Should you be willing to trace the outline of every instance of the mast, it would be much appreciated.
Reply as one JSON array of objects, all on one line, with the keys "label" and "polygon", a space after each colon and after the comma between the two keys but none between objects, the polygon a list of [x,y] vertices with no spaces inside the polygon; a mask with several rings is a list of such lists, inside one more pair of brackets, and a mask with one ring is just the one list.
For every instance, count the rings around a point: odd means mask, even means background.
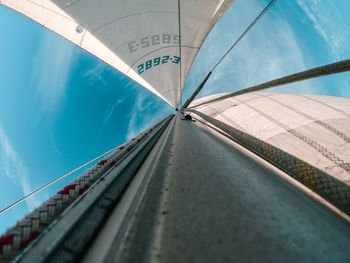
[{"label": "mast", "polygon": [[[210,77],[211,71],[181,109],[195,115],[191,121],[169,116],[126,143],[72,182],[0,237],[0,261],[41,262],[61,261],[70,262],[220,262],[275,261],[294,262],[309,258],[313,261],[330,261],[335,258],[348,262],[350,258],[347,248],[350,240],[350,197],[349,186],[313,165],[274,145],[271,138],[260,139],[246,131],[226,123],[230,116],[221,114],[239,105],[244,107],[244,114],[254,112],[262,118],[254,121],[271,121],[274,125],[272,131],[278,130],[286,136],[293,136],[305,143],[345,170],[350,168],[341,158],[301,132],[274,118],[255,105],[251,105],[252,96],[265,97],[255,92],[240,98],[230,94],[214,101],[194,102],[194,109],[188,107]],[[191,65],[207,33],[233,1],[206,1],[205,16],[195,8],[181,7],[178,0],[174,6],[172,2],[156,1],[152,4],[127,1],[122,9],[113,5],[114,1],[104,1],[105,5],[96,2],[78,1],[71,4],[55,1],[47,6],[35,1],[26,2],[13,0],[4,3],[24,13],[42,25],[60,34],[122,72],[174,106],[178,104],[184,81]],[[347,141],[349,136],[337,127],[273,98],[266,98],[278,104],[281,111],[286,107],[339,139]],[[192,39],[193,32],[181,30],[180,18],[187,25],[196,23],[197,40]],[[126,27],[112,25],[116,21],[130,25],[131,36],[118,31]],[[94,4],[101,5],[101,17],[92,20],[90,15],[95,14]],[[281,80],[258,85],[264,88],[288,83]],[[201,7],[202,1],[189,1],[180,4]],[[222,107],[215,108],[207,105],[219,101]],[[164,24],[154,22],[159,16],[164,16]],[[32,12],[32,4],[37,5],[40,12]],[[62,26],[66,21],[70,29],[75,28],[75,33]],[[179,67],[179,70],[168,70],[172,66]],[[322,196],[314,195],[309,188]],[[136,24],[135,15],[141,22]],[[201,19],[192,21],[198,15]]]},{"label": "mast", "polygon": [[[350,224],[316,200],[304,188],[287,183],[282,171],[274,169],[265,161],[245,150],[229,138],[200,122],[186,121],[177,116],[173,120],[168,119],[151,132],[149,137],[145,140],[88,189],[81,197],[79,201],[74,202],[59,219],[54,221],[41,237],[32,243],[24,253],[20,254],[19,262],[50,262],[56,259],[71,262],[81,261],[86,262],[177,262],[230,261],[269,261],[282,258],[287,262],[304,259],[306,255],[316,261],[337,257],[350,260],[346,248],[350,240]],[[295,251],[295,245],[303,243],[299,249]],[[294,257],[286,258],[287,253],[293,253]],[[279,244],[284,241],[282,249]],[[310,254],[310,249],[315,252]]]}]

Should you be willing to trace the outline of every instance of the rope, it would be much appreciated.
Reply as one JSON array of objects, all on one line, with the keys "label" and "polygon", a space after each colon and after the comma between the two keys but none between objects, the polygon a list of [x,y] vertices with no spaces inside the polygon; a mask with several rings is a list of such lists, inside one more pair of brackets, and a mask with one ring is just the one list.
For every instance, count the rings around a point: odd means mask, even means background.
[{"label": "rope", "polygon": [[195,110],[186,109],[186,111],[192,112],[226,133],[232,136],[235,141],[241,145],[259,156],[288,174],[295,179],[310,189],[318,194],[348,215],[350,215],[350,187],[344,183],[322,171],[311,165],[280,149],[240,130],[229,125]]},{"label": "rope", "polygon": [[71,174],[77,171],[91,163],[100,158],[117,149],[118,149],[119,146],[116,147],[97,157],[89,161],[82,165],[67,173],[56,179],[41,187],[27,195],[17,201],[5,208],[0,211],[0,215],[12,208],[21,203],[30,197],[36,194],[50,186],[66,177]]},{"label": "rope", "polygon": [[[211,74],[216,68],[231,51],[240,41],[251,29],[261,18],[272,6],[277,0],[272,0],[255,19],[248,27],[240,36],[228,50],[216,64],[208,74],[194,93],[185,103],[182,108],[187,108],[192,101],[193,101],[195,97],[204,86]],[[178,4],[179,2],[181,0],[178,0]],[[182,98],[182,93],[181,95],[181,100]],[[179,20],[180,22],[180,17]],[[180,62],[181,64],[181,59]]]},{"label": "rope", "polygon": [[289,75],[261,84],[244,89],[224,95],[208,101],[198,104],[189,108],[193,108],[219,101],[229,98],[248,93],[262,90],[283,85],[314,78],[329,75],[350,71],[350,59],[319,67],[314,68],[294,74]]},{"label": "rope", "polygon": [[224,55],[216,64],[211,71],[214,71],[216,68],[222,61],[230,52],[240,41],[251,29],[261,18],[272,6],[277,0],[272,0],[255,19],[248,27],[240,36],[229,49]]},{"label": "rope", "polygon": [[187,108],[190,104],[195,98],[204,86],[207,81],[212,73],[211,70],[206,77],[197,88],[192,95],[184,104],[182,107],[182,109]]},{"label": "rope", "polygon": [[345,162],[336,155],[328,150],[328,149],[317,142],[304,135],[296,130],[291,128],[287,125],[273,118],[269,115],[263,112],[257,108],[252,106],[247,103],[245,103],[236,98],[237,101],[239,101],[246,106],[272,122],[273,123],[299,139],[306,143],[315,150],[322,154],[324,157],[331,161],[335,164],[342,168],[349,173],[350,173],[350,164]]},{"label": "rope", "polygon": [[7,231],[4,235],[0,236],[0,262],[7,262],[14,258],[34,240],[40,236],[58,217],[70,205],[74,202],[92,186],[96,181],[102,177],[111,169],[120,163],[132,151],[140,145],[151,133],[153,131],[165,122],[172,116],[170,115],[143,132],[136,137],[123,144],[114,152],[104,159],[100,161],[94,166],[67,185],[56,194],[21,220],[13,227]]}]

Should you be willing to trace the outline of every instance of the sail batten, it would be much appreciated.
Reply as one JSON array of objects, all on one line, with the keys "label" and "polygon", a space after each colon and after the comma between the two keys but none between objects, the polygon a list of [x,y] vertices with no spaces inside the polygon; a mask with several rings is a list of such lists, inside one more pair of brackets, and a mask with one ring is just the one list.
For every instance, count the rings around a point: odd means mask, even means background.
[{"label": "sail batten", "polygon": [[[226,10],[232,4],[233,0],[221,0],[217,1],[201,0],[189,0],[180,2],[176,0],[139,0],[121,1],[103,0],[99,1],[85,0],[78,1],[56,0],[3,0],[3,4],[21,13],[37,22],[43,26],[59,34],[129,77],[175,107],[178,105],[183,87],[191,66],[204,40],[211,29]],[[178,32],[180,23],[181,33]]]}]

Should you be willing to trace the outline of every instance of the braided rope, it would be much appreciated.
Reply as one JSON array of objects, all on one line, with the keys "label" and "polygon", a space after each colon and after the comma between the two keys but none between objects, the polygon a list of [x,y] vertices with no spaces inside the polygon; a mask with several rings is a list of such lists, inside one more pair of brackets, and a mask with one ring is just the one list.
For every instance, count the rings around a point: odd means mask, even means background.
[{"label": "braided rope", "polygon": [[196,108],[200,106],[224,100],[228,98],[248,93],[262,90],[270,88],[288,84],[304,80],[335,74],[350,71],[350,59],[345,60],[319,67],[314,68],[304,71],[286,76],[254,86],[234,92],[203,102],[194,106],[188,108]]},{"label": "braided rope", "polygon": [[226,133],[230,135],[240,144],[285,172],[315,192],[347,214],[350,215],[350,186],[333,177],[311,165],[282,150],[267,143],[257,138],[204,114],[195,110],[186,109],[186,111],[192,112],[215,126]]},{"label": "braided rope", "polygon": [[[350,173],[350,164],[341,159],[333,153],[328,150],[328,149],[317,142],[302,134],[294,129],[291,129],[290,127],[283,123],[273,118],[269,115],[254,107],[246,103],[242,103],[246,106],[272,122],[289,133],[293,135],[306,143],[325,157],[349,173]],[[239,101],[241,101],[237,98],[234,98]]]},{"label": "braided rope", "polygon": [[70,205],[80,196],[88,190],[92,184],[113,167],[117,165],[133,150],[156,128],[170,117],[167,117],[157,123],[134,138],[123,144],[116,150],[87,171],[75,179],[70,183],[24,218],[18,222],[2,236],[0,236],[0,262],[8,262],[14,258],[35,239]]}]

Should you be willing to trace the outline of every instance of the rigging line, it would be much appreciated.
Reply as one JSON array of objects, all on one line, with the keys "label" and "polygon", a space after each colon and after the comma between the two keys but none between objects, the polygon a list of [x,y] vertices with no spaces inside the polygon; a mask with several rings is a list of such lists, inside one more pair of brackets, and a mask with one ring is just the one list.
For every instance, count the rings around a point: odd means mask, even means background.
[{"label": "rigging line", "polygon": [[0,211],[0,215],[12,208],[21,203],[30,197],[45,189],[46,188],[59,181],[71,174],[77,171],[94,161],[104,156],[120,147],[120,145],[116,147],[87,162],[86,163],[56,179],[41,187],[27,195],[17,201],[5,208]]},{"label": "rigging line", "polygon": [[240,36],[229,49],[223,56],[216,64],[208,74],[191,97],[187,100],[183,106],[183,108],[187,108],[204,86],[206,82],[209,78],[211,74],[216,68],[230,52],[240,41],[250,30],[260,19],[271,7],[277,0],[271,0],[270,2],[255,19],[249,26]]},{"label": "rigging line", "polygon": [[277,0],[271,0],[270,2],[263,10],[248,27],[240,36],[229,49],[224,55],[216,64],[211,71],[215,70],[216,68],[222,61],[230,52],[240,41],[250,30],[260,19],[272,6]]},{"label": "rigging line", "polygon": [[179,71],[179,79],[180,99],[180,106],[182,103],[182,94],[181,90],[182,84],[182,52],[181,48],[182,44],[181,27],[181,11],[180,0],[178,0],[178,22],[179,40],[179,52],[180,56]]},{"label": "rigging line", "polygon": [[335,74],[350,71],[350,59],[334,63],[325,65],[323,66],[314,68],[304,71],[289,75],[251,87],[237,91],[229,93],[196,105],[189,108],[195,108],[207,104],[216,102],[247,93],[259,91],[267,89],[300,81]]}]

